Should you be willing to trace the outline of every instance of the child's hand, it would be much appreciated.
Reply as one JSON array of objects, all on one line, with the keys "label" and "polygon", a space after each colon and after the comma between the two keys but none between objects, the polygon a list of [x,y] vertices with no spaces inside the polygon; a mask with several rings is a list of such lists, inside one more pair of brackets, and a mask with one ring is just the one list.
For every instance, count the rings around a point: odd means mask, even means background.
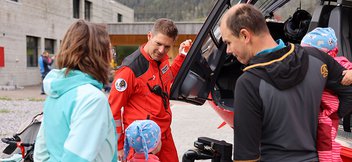
[{"label": "child's hand", "polygon": [[344,76],[341,82],[342,85],[351,85],[352,83],[352,70],[344,70],[342,74],[343,76],[344,74]]},{"label": "child's hand", "polygon": [[125,162],[125,160],[123,160],[124,152],[124,150],[118,150],[118,160],[122,162]]}]

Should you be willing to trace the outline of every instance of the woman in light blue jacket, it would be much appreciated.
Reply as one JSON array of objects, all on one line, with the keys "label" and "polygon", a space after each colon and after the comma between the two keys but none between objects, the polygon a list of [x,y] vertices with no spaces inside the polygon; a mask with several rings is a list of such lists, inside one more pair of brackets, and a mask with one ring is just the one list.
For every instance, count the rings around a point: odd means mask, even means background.
[{"label": "woman in light blue jacket", "polygon": [[61,48],[56,60],[57,69],[52,70],[46,77],[43,83],[45,92],[48,96],[46,99],[44,107],[44,118],[35,143],[34,156],[34,161],[48,161],[53,162],[57,161],[74,162],[80,162],[99,161],[104,162],[117,161],[117,153],[116,149],[117,141],[117,136],[115,128],[115,124],[112,116],[107,98],[101,90],[104,84],[108,82],[108,75],[112,56],[109,37],[105,27],[101,25],[87,22],[83,20],[79,20],[70,26],[62,42]]}]

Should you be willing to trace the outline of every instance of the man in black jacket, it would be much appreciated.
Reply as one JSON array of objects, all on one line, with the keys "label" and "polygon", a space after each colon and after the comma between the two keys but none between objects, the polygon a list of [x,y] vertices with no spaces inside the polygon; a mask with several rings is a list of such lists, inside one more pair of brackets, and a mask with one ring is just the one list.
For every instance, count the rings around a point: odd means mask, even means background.
[{"label": "man in black jacket", "polygon": [[352,87],[347,87],[340,84],[344,68],[328,55],[314,48],[300,46],[292,44],[286,44],[281,40],[275,41],[270,34],[264,17],[258,9],[248,4],[238,4],[229,9],[224,15],[220,24],[220,29],[223,41],[227,44],[227,53],[234,55],[242,63],[248,65],[244,70],[243,74],[237,81],[235,90],[234,109],[235,113],[234,122],[234,160],[265,161],[273,161],[277,162],[282,161],[318,161],[318,157],[316,149],[316,141],[318,118],[322,93],[325,87],[335,92],[339,97],[340,102],[339,111],[340,118],[351,111],[352,103]]}]

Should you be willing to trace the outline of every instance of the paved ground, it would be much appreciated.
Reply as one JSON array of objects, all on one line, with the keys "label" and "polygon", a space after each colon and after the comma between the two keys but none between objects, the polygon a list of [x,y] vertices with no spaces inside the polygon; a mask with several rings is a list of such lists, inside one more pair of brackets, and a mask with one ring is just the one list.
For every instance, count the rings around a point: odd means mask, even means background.
[{"label": "paved ground", "polygon": [[35,85],[37,86],[31,86],[23,87],[23,89],[9,90],[8,91],[4,90],[0,90],[0,98],[8,98],[6,97],[13,99],[27,99],[31,100],[36,99],[42,99],[44,100],[46,96],[40,94],[41,90],[40,87],[41,89],[40,85]]},{"label": "paved ground", "polygon": [[[172,130],[175,142],[181,162],[183,153],[189,149],[193,148],[193,144],[196,139],[201,136],[206,137],[214,138],[220,140],[224,140],[232,144],[233,138],[233,131],[229,126],[225,126],[220,129],[216,129],[222,122],[221,118],[217,116],[215,112],[211,108],[208,104],[201,106],[196,106],[181,102],[175,101],[171,101],[171,108],[173,112],[173,117]],[[41,102],[45,99],[46,95],[40,95],[40,86],[32,86],[28,87],[24,87],[23,89],[11,91],[0,91],[0,100],[5,100],[9,99],[14,100],[14,102],[22,103],[23,101],[28,106],[34,105],[42,107]],[[20,117],[28,119],[18,120],[19,121],[26,121],[34,116],[32,115],[26,115]],[[1,119],[0,125],[6,124],[7,122]],[[0,145],[0,151],[4,150],[2,149],[3,145]],[[0,103],[0,108],[4,106]],[[33,102],[36,104],[30,104]]]}]

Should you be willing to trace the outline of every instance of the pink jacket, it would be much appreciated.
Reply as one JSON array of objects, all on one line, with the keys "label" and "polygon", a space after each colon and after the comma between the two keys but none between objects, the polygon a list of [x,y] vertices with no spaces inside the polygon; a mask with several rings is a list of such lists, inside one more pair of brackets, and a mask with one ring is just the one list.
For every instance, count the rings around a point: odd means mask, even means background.
[{"label": "pink jacket", "polygon": [[146,160],[144,154],[142,153],[135,153],[133,156],[128,162],[160,162],[159,158],[155,155],[153,154],[149,154],[148,156],[148,160]]},{"label": "pink jacket", "polygon": [[[341,147],[340,144],[335,141],[337,135],[338,127],[338,121],[339,119],[337,113],[338,108],[339,104],[339,101],[336,95],[329,90],[325,89],[322,96],[321,107],[321,111],[319,114],[317,141],[317,149],[320,162],[342,162],[340,155],[340,151]],[[350,70],[352,69],[352,63],[348,61],[345,57],[334,57],[334,59],[347,69]]]}]

